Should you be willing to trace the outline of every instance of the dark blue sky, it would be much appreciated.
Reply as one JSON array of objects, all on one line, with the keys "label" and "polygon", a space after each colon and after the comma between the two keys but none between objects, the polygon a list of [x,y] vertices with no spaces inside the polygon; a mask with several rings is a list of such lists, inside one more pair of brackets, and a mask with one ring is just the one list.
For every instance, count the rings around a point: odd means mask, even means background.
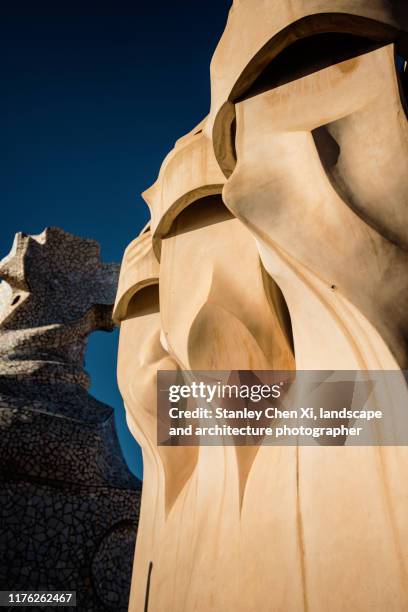
[{"label": "dark blue sky", "polygon": [[[46,226],[55,225],[73,233],[99,240],[104,261],[120,261],[124,249],[148,220],[148,212],[139,194],[155,180],[161,162],[176,140],[205,116],[209,108],[209,61],[225,24],[230,0],[193,0],[142,2],[135,0],[131,3],[112,2],[88,3],[15,2],[2,9],[0,28],[2,94],[0,98],[1,136],[1,207],[0,258],[8,252],[15,232],[40,233]],[[114,406],[121,444],[131,469],[141,477],[142,469],[140,452],[125,426],[121,399],[116,386],[116,354],[118,333],[110,334],[97,333],[91,338],[87,355],[87,368],[93,378],[92,391],[96,397]]]}]

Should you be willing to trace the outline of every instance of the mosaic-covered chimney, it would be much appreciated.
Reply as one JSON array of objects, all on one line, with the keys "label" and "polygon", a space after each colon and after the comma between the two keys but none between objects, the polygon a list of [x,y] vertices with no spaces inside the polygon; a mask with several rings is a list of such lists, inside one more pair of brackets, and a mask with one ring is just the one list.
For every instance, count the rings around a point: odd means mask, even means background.
[{"label": "mosaic-covered chimney", "polygon": [[35,237],[20,233],[16,234],[11,252],[0,263],[0,277],[6,282],[0,283],[0,375],[18,378],[33,376],[37,379],[56,381],[70,381],[85,388],[89,387],[89,377],[83,370],[85,346],[88,335],[95,330],[111,331],[114,327],[111,316],[119,272],[119,264],[103,264],[100,260],[100,248],[97,242],[77,237],[58,228],[48,228]]},{"label": "mosaic-covered chimney", "polygon": [[0,588],[10,590],[71,590],[77,592],[77,607],[85,611],[127,610],[127,606],[140,501],[140,483],[129,471],[122,456],[116,434],[112,409],[88,394],[90,379],[84,368],[84,355],[89,334],[97,330],[111,331],[115,328],[111,318],[120,265],[101,263],[98,242],[80,238],[52,226],[36,236],[17,233],[10,253],[0,263],[0,381]]}]

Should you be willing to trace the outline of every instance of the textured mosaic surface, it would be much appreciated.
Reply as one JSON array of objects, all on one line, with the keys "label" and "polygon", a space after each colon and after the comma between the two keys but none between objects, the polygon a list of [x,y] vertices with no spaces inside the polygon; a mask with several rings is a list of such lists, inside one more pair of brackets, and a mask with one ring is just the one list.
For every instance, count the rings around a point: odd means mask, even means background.
[{"label": "textured mosaic surface", "polygon": [[49,228],[38,236],[16,235],[11,253],[0,262],[0,276],[4,279],[0,286],[0,588],[6,590],[77,590],[78,611],[127,610],[131,574],[140,502],[141,484],[129,471],[123,459],[116,435],[112,408],[98,401],[88,393],[89,378],[83,368],[87,337],[93,330],[113,330],[111,316],[119,270],[118,264],[101,264],[99,247],[96,242],[75,237],[57,228]]}]

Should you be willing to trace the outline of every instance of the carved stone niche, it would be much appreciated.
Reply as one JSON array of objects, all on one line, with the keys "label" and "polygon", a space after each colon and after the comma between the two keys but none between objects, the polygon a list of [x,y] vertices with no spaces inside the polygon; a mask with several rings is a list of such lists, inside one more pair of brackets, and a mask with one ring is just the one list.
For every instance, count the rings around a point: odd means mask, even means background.
[{"label": "carved stone niche", "polygon": [[[252,568],[248,567],[246,550],[253,544],[240,538],[240,531],[250,535],[244,524],[259,522],[259,513],[252,508],[248,515],[244,505],[248,481],[256,457],[265,449],[222,447],[157,447],[155,435],[156,371],[160,369],[188,370],[273,369],[294,369],[290,324],[282,295],[261,265],[255,243],[249,232],[228,212],[221,200],[223,178],[214,159],[212,145],[205,135],[202,123],[190,134],[180,140],[164,162],[157,183],[144,194],[152,212],[151,235],[147,232],[128,248],[123,262],[115,315],[121,322],[118,372],[120,387],[126,403],[131,428],[142,445],[145,461],[144,489],[129,610],[141,610],[147,601],[151,610],[245,610],[251,595],[248,589],[245,604],[240,603],[241,590],[236,588],[240,575],[247,586],[250,582]],[[261,524],[266,534],[268,515],[262,515]],[[153,251],[160,260],[160,268],[153,258]]]},{"label": "carved stone niche", "polygon": [[[396,68],[396,56],[407,57],[408,10],[405,1],[322,0],[243,0],[234,2],[225,32],[212,60],[212,111],[206,130],[213,135],[215,154],[227,180],[222,194],[227,206],[255,236],[264,266],[281,288],[291,315],[297,369],[398,370],[408,365],[408,317],[405,305],[408,297],[407,253],[408,239],[408,134],[404,80]],[[408,608],[408,484],[408,452],[406,447],[346,448],[299,448],[292,461],[296,477],[296,507],[282,505],[278,513],[273,509],[273,521],[290,534],[296,533],[297,549],[293,556],[292,573],[282,566],[268,592],[261,586],[265,598],[258,610],[369,611],[389,608],[397,612]],[[406,385],[401,375],[400,383],[389,389],[388,404],[407,396]],[[252,490],[259,504],[262,488]],[[276,545],[274,554],[280,556],[283,551]]]}]

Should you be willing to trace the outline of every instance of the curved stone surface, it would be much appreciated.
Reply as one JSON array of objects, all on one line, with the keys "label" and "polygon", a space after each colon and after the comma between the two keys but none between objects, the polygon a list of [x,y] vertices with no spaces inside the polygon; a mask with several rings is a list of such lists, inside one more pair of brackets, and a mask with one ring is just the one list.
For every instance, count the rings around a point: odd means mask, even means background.
[{"label": "curved stone surface", "polygon": [[[221,168],[228,178],[235,166],[235,155],[233,139],[234,104],[245,95],[268,65],[286,49],[300,40],[327,33],[353,34],[383,44],[395,41],[407,51],[408,10],[400,0],[334,0],[278,0],[273,3],[269,0],[236,0],[231,8],[226,28],[214,54],[211,65],[211,78],[212,96],[210,116],[205,129],[213,136],[215,153]],[[325,54],[326,42],[320,42],[321,56]],[[304,51],[300,50],[297,55],[297,62],[301,61]]]},{"label": "curved stone surface", "polygon": [[[156,372],[160,369],[173,371],[176,380],[179,374],[177,362],[170,356],[162,344],[159,298],[159,277],[154,284],[151,273],[151,258],[154,258],[151,233],[147,231],[132,242],[122,264],[115,317],[120,320],[121,328],[118,357],[118,382],[125,404],[129,428],[142,448],[144,472],[143,497],[135,560],[131,608],[136,600],[139,607],[144,607],[147,576],[152,563],[156,565],[163,553],[163,541],[166,536],[166,520],[181,492],[188,481],[196,463],[197,449],[157,447],[157,413]],[[136,256],[129,257],[129,252]]]},{"label": "curved stone surface", "polygon": [[408,290],[405,271],[407,263],[408,126],[395,67],[393,44],[376,50],[266,91],[237,104],[236,166],[223,191],[223,195],[230,208],[256,236],[264,265],[283,291],[291,314],[298,369],[394,369],[408,365],[407,332],[408,321],[402,309]]},{"label": "curved stone surface", "polygon": [[[127,407],[129,424],[143,447],[146,474],[130,605],[131,610],[140,610],[145,605],[144,594],[137,587],[150,576],[149,606],[153,609],[191,609],[196,595],[202,609],[207,609],[213,592],[240,569],[236,533],[240,528],[240,511],[258,448],[212,449],[156,447],[157,414],[152,407],[156,405],[156,371],[161,368],[174,371],[175,380],[183,379],[179,369],[269,369],[289,369],[293,367],[290,327],[285,304],[278,289],[262,267],[255,244],[247,230],[226,209],[221,198],[221,183],[215,186],[202,157],[189,156],[190,144],[208,152],[210,143],[204,134],[186,136],[165,161],[161,177],[147,195],[152,212],[161,211],[160,221],[156,221],[156,253],[160,255],[159,292],[151,286],[138,291],[128,305],[126,318],[122,320],[118,364],[118,381]],[[125,258],[121,274],[134,278],[134,288],[141,287],[140,274],[144,268],[144,257],[139,271]],[[213,542],[220,541],[222,549],[228,540],[233,543],[224,559],[220,559]],[[205,591],[205,577],[211,576],[215,588]],[[191,541],[197,553],[196,563],[191,557]],[[219,508],[224,507],[225,520],[220,519]],[[194,530],[194,526],[206,524],[205,529]],[[176,582],[179,586],[175,593],[172,585]],[[178,186],[172,192],[167,185]],[[193,566],[195,575],[189,579]],[[218,180],[224,180],[218,170]]]},{"label": "curved stone surface", "polygon": [[[297,369],[364,370],[398,370],[408,365],[406,300],[408,295],[407,256],[408,128],[403,86],[394,61],[400,47],[385,40],[364,48],[352,44],[369,35],[361,21],[352,21],[358,25],[351,39],[342,37],[306,38],[302,47],[305,71],[290,71],[290,48],[269,59],[262,75],[234,103],[235,130],[219,134],[220,162],[230,157],[223,197],[229,208],[254,235],[265,268],[282,289],[291,315]],[[279,449],[281,471],[273,469],[278,453],[263,448],[256,457],[247,491],[241,537],[247,542],[247,558],[253,558],[253,578],[261,595],[253,609],[340,611],[345,607],[364,612],[389,608],[401,612],[408,606],[407,558],[408,458],[407,447],[347,447]],[[406,29],[404,2],[380,3],[363,3],[367,11],[386,8],[398,30]],[[260,29],[249,20],[228,33],[238,46],[243,38],[256,41]],[[387,407],[408,395],[402,373],[399,382],[388,389]],[[277,525],[286,538],[275,537],[261,552],[255,542],[267,540],[266,522]],[[351,41],[349,58],[333,54],[332,41]],[[280,18],[273,1],[261,3],[271,12],[269,25]],[[249,597],[244,588],[240,598],[243,610],[250,609]],[[332,60],[324,65],[316,63],[316,52]],[[274,567],[273,588],[263,567]],[[341,1],[330,3],[333,11],[344,5]],[[254,515],[264,517],[255,524]]]},{"label": "curved stone surface", "polygon": [[113,319],[118,324],[125,319],[129,304],[133,297],[140,291],[148,286],[158,284],[159,280],[159,264],[152,248],[152,237],[150,228],[129,244],[125,252],[123,258],[120,272],[119,281],[113,313]]},{"label": "curved stone surface", "polygon": [[161,248],[161,239],[169,232],[176,217],[187,207],[202,198],[221,193],[225,178],[220,170],[214,155],[211,139],[207,138],[205,131],[206,119],[191,132],[177,141],[174,148],[163,161],[157,181],[153,186],[142,194],[151,211],[151,228],[153,235],[153,244],[156,255],[160,260]]}]

